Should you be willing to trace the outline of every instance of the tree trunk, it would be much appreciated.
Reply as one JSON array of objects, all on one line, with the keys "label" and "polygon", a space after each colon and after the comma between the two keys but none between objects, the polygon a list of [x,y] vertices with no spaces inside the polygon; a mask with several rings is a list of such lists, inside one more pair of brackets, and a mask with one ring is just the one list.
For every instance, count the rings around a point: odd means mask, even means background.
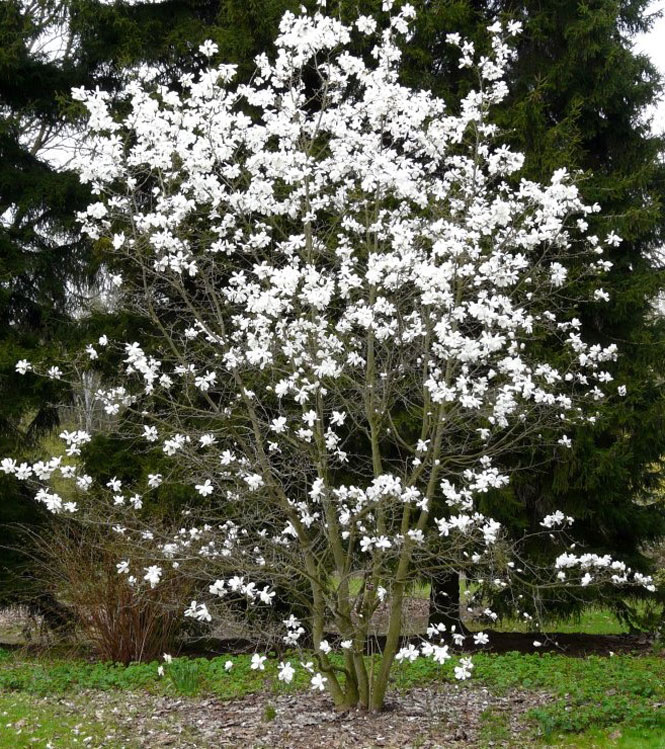
[{"label": "tree trunk", "polygon": [[467,630],[461,619],[461,603],[459,574],[454,571],[445,571],[431,578],[430,605],[428,624],[433,625],[444,624],[449,632],[454,625],[456,631],[462,632]]}]

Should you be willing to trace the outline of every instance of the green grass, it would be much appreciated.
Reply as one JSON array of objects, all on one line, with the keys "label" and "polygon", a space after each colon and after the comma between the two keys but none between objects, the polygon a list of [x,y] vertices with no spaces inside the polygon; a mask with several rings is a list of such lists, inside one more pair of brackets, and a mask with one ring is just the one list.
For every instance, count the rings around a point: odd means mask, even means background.
[{"label": "green grass", "polygon": [[[547,704],[530,712],[535,734],[539,735],[544,746],[619,747],[665,747],[665,659],[659,655],[574,658],[547,653],[527,655],[516,653],[501,654],[477,654],[472,658],[475,664],[474,681],[489,686],[494,692],[505,693],[514,689],[535,690],[552,694],[552,700]],[[443,669],[424,659],[396,669],[396,683],[401,689],[416,686],[426,680],[451,676],[447,666]],[[487,737],[497,733],[499,738],[506,730],[499,724],[501,717],[489,712],[484,717],[483,734]],[[615,739],[609,738],[617,730],[622,736]]]},{"label": "green grass", "polygon": [[[25,656],[19,652],[15,654],[0,650],[0,692],[13,692],[39,696],[76,694],[85,690],[112,691],[146,691],[152,694],[177,696],[212,695],[222,699],[231,699],[259,692],[267,688],[280,692],[288,692],[309,686],[309,677],[303,669],[297,669],[293,683],[289,686],[277,680],[277,661],[273,658],[266,661],[264,671],[251,670],[251,655],[224,656],[211,659],[199,658],[176,658],[169,665],[158,662],[124,665],[109,663],[96,663],[74,658],[55,658],[43,656]],[[158,674],[159,666],[165,667],[166,674],[162,678]],[[234,663],[231,671],[225,668],[226,661]],[[298,656],[291,658],[297,663]]]},{"label": "green grass", "polygon": [[[548,622],[543,626],[543,631],[547,632],[610,635],[622,634],[628,632],[627,626],[618,620],[616,616],[610,610],[598,607],[591,607],[584,610],[578,618]],[[493,629],[503,632],[524,632],[533,631],[535,623],[514,619],[504,619]],[[469,623],[471,629],[479,628]]]},{"label": "green grass", "polygon": [[130,749],[137,745],[128,740],[114,740],[109,734],[108,725],[92,716],[84,716],[80,705],[66,706],[53,704],[47,700],[23,693],[0,694],[0,749],[20,749],[38,746],[71,747],[75,746],[88,747],[102,746],[112,748],[123,746]]},{"label": "green grass", "polygon": [[665,749],[665,736],[661,730],[637,729],[624,726],[617,726],[605,730],[592,729],[580,735],[566,736],[560,736],[548,743],[544,743],[543,746],[560,749]]},{"label": "green grass", "polygon": [[488,708],[481,714],[480,741],[491,746],[499,742],[506,742],[510,740],[510,729],[508,717],[505,713],[496,711],[492,708]]},{"label": "green grass", "polygon": [[[422,582],[412,582],[408,588],[407,594],[412,597],[424,599],[429,599],[430,595],[430,584]],[[349,592],[351,596],[356,596],[361,591],[363,582],[361,576],[351,576],[348,581],[349,585]],[[332,575],[329,579],[329,586],[331,591],[336,591],[339,585],[340,578],[336,575]]]}]

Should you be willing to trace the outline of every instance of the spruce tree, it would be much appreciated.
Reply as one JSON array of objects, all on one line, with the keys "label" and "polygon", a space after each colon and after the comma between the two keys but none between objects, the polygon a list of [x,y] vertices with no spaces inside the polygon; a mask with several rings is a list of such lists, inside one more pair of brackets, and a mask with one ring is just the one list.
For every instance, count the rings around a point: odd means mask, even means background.
[{"label": "spruce tree", "polygon": [[[21,378],[14,369],[18,358],[39,359],[50,346],[55,351],[68,334],[65,324],[73,308],[80,303],[76,292],[91,280],[92,268],[89,244],[81,238],[74,215],[88,203],[88,192],[73,173],[53,166],[53,149],[66,138],[67,123],[60,107],[72,86],[81,83],[81,71],[74,65],[72,43],[67,28],[67,8],[64,0],[8,0],[0,5],[0,454],[5,455],[34,451],[38,438],[57,423],[56,403],[64,396],[58,382],[44,383],[34,378]],[[0,523],[37,522],[41,514],[35,505],[15,483],[3,478],[0,482]],[[9,549],[16,541],[16,535],[7,525],[2,530],[3,548],[0,552],[0,595],[24,584],[16,570],[21,558]]]},{"label": "spruce tree", "polygon": [[281,17],[286,9],[298,9],[299,4],[293,0],[170,0],[156,4],[145,2],[131,3],[120,1],[109,4],[101,4],[95,0],[70,0],[72,28],[79,40],[82,58],[98,85],[113,90],[128,69],[142,63],[155,66],[160,72],[160,80],[165,84],[175,85],[184,72],[196,70],[205,60],[197,51],[203,41],[210,39],[218,45],[220,60],[238,65],[240,79],[253,72],[255,55],[269,50]]}]

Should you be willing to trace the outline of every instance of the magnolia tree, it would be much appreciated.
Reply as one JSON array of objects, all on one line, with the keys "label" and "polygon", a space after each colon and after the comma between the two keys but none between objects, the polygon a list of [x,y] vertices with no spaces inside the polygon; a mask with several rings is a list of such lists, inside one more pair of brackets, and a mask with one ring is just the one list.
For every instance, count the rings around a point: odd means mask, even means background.
[{"label": "magnolia tree", "polygon": [[[285,619],[284,642],[293,649],[307,639],[313,649],[311,688],[328,689],[337,706],[382,707],[393,661],[425,656],[444,664],[460,635],[436,626],[420,644],[403,644],[404,593],[419,576],[454,569],[492,586],[509,587],[526,572],[497,521],[478,512],[478,497],[509,482],[504,459],[518,448],[545,441],[564,451],[569,445],[565,423],[595,418],[594,407],[613,378],[606,368],[617,350],[584,343],[568,289],[570,277],[604,272],[603,247],[621,240],[588,236],[585,217],[592,212],[562,169],[545,186],[518,177],[523,158],[498,142],[490,108],[507,94],[503,73],[512,55],[506,39],[520,30],[517,24],[491,26],[491,55],[477,58],[472,45],[452,33],[447,40],[460,48],[460,66],[477,70],[477,85],[454,112],[428,92],[399,84],[400,43],[408,38],[412,7],[376,19],[362,15],[351,26],[321,13],[283,16],[273,61],[261,55],[250,83],[236,82],[233,66],[211,66],[198,77],[183,76],[177,91],[153,85],[146,74],[127,86],[120,120],[102,91],[76,91],[89,112],[89,133],[79,170],[100,196],[81,218],[86,233],[107,243],[126,304],[136,306],[153,326],[145,341],[111,342],[104,336],[86,349],[90,360],[122,350],[118,380],[96,394],[106,410],[170,457],[170,470],[130,487],[109,480],[110,501],[96,514],[138,545],[154,543],[155,564],[145,567],[125,558],[117,566],[130,585],[158,585],[163,578],[191,568],[210,576],[208,597],[191,603],[185,614],[206,621],[215,610],[249,610],[290,596],[307,615]],[[541,585],[651,584],[617,560],[572,552],[553,531],[572,521],[557,512],[543,519],[543,542],[552,543],[557,562],[539,571]],[[143,499],[163,481],[187,482],[202,497],[199,506],[167,540],[139,524]],[[94,512],[103,500],[85,493],[94,482],[71,459],[56,457],[33,466],[1,465],[22,479],[71,478],[78,496],[65,498],[44,486],[37,494],[52,510]],[[379,608],[387,622],[380,663],[370,675],[363,653],[373,617]],[[62,434],[73,457],[91,435],[81,431]],[[290,682],[295,667],[286,659],[279,666],[279,679]],[[467,679],[473,664],[464,658],[454,673]],[[556,364],[542,357],[560,342]],[[209,41],[199,52],[213,58],[217,48]],[[607,295],[599,288],[590,293],[602,304]],[[264,656],[257,653],[252,667],[263,669]]]}]

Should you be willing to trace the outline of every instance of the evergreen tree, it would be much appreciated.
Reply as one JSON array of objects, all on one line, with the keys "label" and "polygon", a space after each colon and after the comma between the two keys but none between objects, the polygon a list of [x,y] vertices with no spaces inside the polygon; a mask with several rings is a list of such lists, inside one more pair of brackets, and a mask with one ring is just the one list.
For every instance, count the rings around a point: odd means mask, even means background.
[{"label": "evergreen tree", "polygon": [[[212,24],[218,16],[227,22],[214,36],[228,35],[231,48],[242,38],[228,33],[241,20],[257,34],[270,17],[262,4],[241,14],[242,3],[226,6],[217,2],[171,2],[163,4],[111,5],[84,0],[6,0],[0,7],[0,455],[34,454],[42,437],[59,422],[56,404],[72,396],[60,385],[17,375],[14,367],[18,359],[57,358],[62,343],[109,326],[109,315],[96,314],[73,327],[70,314],[86,303],[78,291],[87,289],[94,273],[94,255],[89,243],[80,236],[75,214],[89,203],[89,192],[65,166],[77,112],[69,96],[73,86],[100,86],[113,91],[127,68],[142,62],[159,65],[165,80],[175,80],[196,57],[196,46],[219,27]],[[12,526],[17,523],[36,524],[45,518],[21,485],[0,476],[0,523],[3,527],[0,555],[0,598],[11,599],[26,583],[19,573],[27,558],[15,550],[24,542]],[[121,315],[112,315],[113,325],[125,328],[138,323]],[[259,50],[260,44],[245,54],[248,61]],[[240,47],[234,57],[243,57]]]},{"label": "evergreen tree", "polygon": [[[81,83],[81,71],[74,65],[72,40],[67,28],[67,8],[64,0],[8,0],[0,5],[0,454],[5,455],[34,449],[37,438],[58,421],[54,404],[63,398],[62,388],[55,382],[46,385],[32,378],[20,378],[14,370],[17,359],[40,359],[46,348],[68,336],[64,324],[77,301],[76,290],[89,281],[92,273],[88,243],[82,239],[75,222],[75,213],[88,203],[88,192],[73,173],[52,166],[58,148],[68,135],[61,105],[72,86]],[[35,522],[40,518],[38,509],[16,484],[3,478],[0,483],[0,523]],[[5,547],[0,553],[0,593],[24,584],[16,574],[17,555]],[[2,532],[3,546],[15,544],[16,536],[5,527]]]},{"label": "evergreen tree", "polygon": [[[648,30],[647,2],[641,0],[618,3],[605,0],[588,5],[573,3],[556,4],[556,12],[534,14],[526,23],[530,33],[524,40],[516,74],[522,81],[513,106],[514,126],[521,134],[531,174],[560,165],[564,160],[587,175],[582,185],[586,198],[602,206],[602,215],[593,226],[600,237],[613,229],[625,240],[608,255],[614,265],[604,283],[611,297],[603,315],[581,307],[580,319],[594,331],[599,344],[616,343],[621,351],[615,380],[626,387],[627,395],[605,405],[597,428],[580,430],[573,436],[573,450],[556,456],[544,472],[530,471],[514,490],[527,512],[527,522],[533,524],[534,516],[543,505],[558,506],[581,518],[573,534],[596,552],[616,551],[636,566],[645,565],[642,546],[664,534],[663,512],[649,500],[662,474],[662,457],[665,452],[665,401],[660,369],[665,353],[665,322],[652,305],[663,285],[663,275],[653,260],[665,237],[663,139],[652,134],[645,114],[661,91],[661,81],[649,60],[633,51],[629,34]],[[537,71],[540,93],[535,97],[524,79]]]},{"label": "evergreen tree", "polygon": [[101,4],[95,0],[71,0],[71,25],[79,40],[85,64],[92,72],[96,82],[105,89],[114,89],[126,70],[142,63],[155,66],[160,70],[162,83],[174,85],[184,72],[194,70],[205,61],[198,52],[199,45],[209,38],[219,46],[218,59],[239,65],[241,79],[254,71],[254,56],[270,49],[280,19],[287,8],[297,9],[300,4],[292,0],[171,0],[155,4],[119,2],[111,4]]}]

